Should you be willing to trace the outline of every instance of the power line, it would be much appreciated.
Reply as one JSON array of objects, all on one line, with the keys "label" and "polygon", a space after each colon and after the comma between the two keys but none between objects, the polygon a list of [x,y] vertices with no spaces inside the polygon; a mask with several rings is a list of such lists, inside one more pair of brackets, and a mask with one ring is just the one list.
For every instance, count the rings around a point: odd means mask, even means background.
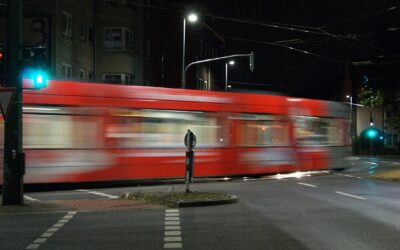
[{"label": "power line", "polygon": [[303,50],[293,47],[282,44],[278,44],[271,42],[262,41],[249,39],[234,37],[227,36],[223,36],[224,38],[232,40],[255,43],[267,45],[281,47],[287,49],[288,49],[304,54],[311,55],[317,57],[333,62],[343,64],[347,64],[347,62],[337,59],[329,57],[311,52]]},{"label": "power line", "polygon": [[397,6],[393,6],[388,8],[374,12],[351,18],[349,19],[343,20],[339,22],[332,24],[319,27],[320,28],[325,29],[336,26],[342,24],[351,22],[369,17],[379,15],[388,12],[393,11],[398,9],[398,7]]},{"label": "power line", "polygon": [[323,35],[325,34],[317,30],[313,27],[309,27],[296,25],[283,24],[275,23],[270,23],[259,21],[248,20],[233,18],[228,17],[214,16],[217,19],[228,21],[236,22],[255,25],[268,27],[276,29],[280,29],[289,31],[306,33],[310,34],[314,34]]}]

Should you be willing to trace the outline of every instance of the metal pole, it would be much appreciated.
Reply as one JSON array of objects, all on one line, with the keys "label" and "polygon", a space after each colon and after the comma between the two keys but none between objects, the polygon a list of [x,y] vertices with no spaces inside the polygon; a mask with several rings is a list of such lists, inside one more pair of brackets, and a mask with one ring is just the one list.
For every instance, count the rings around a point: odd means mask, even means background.
[{"label": "metal pole", "polygon": [[225,91],[227,91],[228,79],[228,64],[226,61],[225,66]]},{"label": "metal pole", "polygon": [[22,45],[21,34],[22,12],[23,0],[7,0],[7,16],[6,59],[6,87],[16,87],[15,97],[11,104],[10,113],[5,123],[4,159],[3,190],[3,194],[2,199],[3,205],[23,205],[23,190],[24,160],[24,156],[22,152],[22,79],[20,73],[19,64],[22,60]]},{"label": "metal pole", "polygon": [[183,21],[183,43],[182,60],[182,70],[181,74],[182,85],[182,89],[185,89],[186,87],[185,70],[185,45],[186,27],[186,18],[184,18]]},{"label": "metal pole", "polygon": [[353,140],[353,120],[352,113],[353,107],[352,96],[350,96],[350,132],[349,130],[350,134],[350,142],[352,146]]}]

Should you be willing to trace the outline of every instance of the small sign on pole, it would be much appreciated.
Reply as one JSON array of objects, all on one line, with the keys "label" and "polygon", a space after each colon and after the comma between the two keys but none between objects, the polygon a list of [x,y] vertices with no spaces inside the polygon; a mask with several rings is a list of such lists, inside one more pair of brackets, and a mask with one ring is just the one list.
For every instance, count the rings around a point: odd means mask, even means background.
[{"label": "small sign on pole", "polygon": [[11,104],[15,94],[15,88],[0,88],[0,109],[4,120],[6,120],[8,116],[10,110]]}]

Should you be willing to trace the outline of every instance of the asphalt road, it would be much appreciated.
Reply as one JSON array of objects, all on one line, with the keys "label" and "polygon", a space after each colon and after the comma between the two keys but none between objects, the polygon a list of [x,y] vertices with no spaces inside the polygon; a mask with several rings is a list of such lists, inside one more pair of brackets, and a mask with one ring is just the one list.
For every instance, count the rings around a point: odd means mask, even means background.
[{"label": "asphalt road", "polygon": [[339,172],[314,174],[309,176],[285,178],[284,175],[258,179],[234,180],[223,182],[213,182],[199,183],[191,185],[192,190],[219,191],[237,195],[241,201],[235,204],[208,207],[182,208],[171,210],[159,207],[130,207],[116,196],[128,191],[184,190],[182,185],[165,185],[141,187],[133,187],[26,193],[26,203],[31,206],[39,204],[69,204],[69,209],[38,209],[34,211],[19,209],[5,211],[4,207],[0,207],[0,249],[176,249],[364,249],[398,249],[400,242],[400,184],[373,180],[367,178],[372,172],[400,168],[399,161],[395,159],[378,161],[374,158],[356,159],[352,168]]}]

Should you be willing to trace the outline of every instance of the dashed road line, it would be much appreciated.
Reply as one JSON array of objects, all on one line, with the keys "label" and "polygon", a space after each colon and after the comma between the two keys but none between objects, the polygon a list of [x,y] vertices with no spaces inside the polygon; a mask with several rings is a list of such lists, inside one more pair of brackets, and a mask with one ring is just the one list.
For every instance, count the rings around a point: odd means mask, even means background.
[{"label": "dashed road line", "polygon": [[378,163],[374,162],[364,162],[366,163],[376,165],[378,165]]},{"label": "dashed road line", "polygon": [[318,186],[306,183],[298,182],[297,184],[310,187],[315,188]]},{"label": "dashed road line", "polygon": [[39,201],[39,200],[26,195],[24,195],[24,197],[26,200],[33,201]]},{"label": "dashed road line", "polygon": [[364,177],[355,176],[346,174],[334,173],[334,175],[342,176],[352,178],[362,179]]},{"label": "dashed road line", "polygon": [[61,219],[51,227],[44,233],[38,238],[34,240],[31,244],[26,247],[25,249],[37,249],[51,237],[71,219],[78,213],[75,211],[70,211]]},{"label": "dashed road line", "polygon": [[165,214],[165,218],[164,239],[164,248],[182,248],[182,242],[181,231],[179,213],[179,209],[166,209]]},{"label": "dashed road line", "polygon": [[79,189],[75,191],[90,193],[88,194],[93,194],[95,195],[104,197],[112,199],[117,199],[120,197],[118,196],[112,195],[100,192],[87,190],[85,189]]},{"label": "dashed road line", "polygon": [[366,200],[366,198],[350,194],[338,191],[335,191],[335,193],[350,197],[363,200]]},{"label": "dashed road line", "polygon": [[400,163],[387,161],[379,161],[379,163],[392,164],[396,165],[400,165]]}]

